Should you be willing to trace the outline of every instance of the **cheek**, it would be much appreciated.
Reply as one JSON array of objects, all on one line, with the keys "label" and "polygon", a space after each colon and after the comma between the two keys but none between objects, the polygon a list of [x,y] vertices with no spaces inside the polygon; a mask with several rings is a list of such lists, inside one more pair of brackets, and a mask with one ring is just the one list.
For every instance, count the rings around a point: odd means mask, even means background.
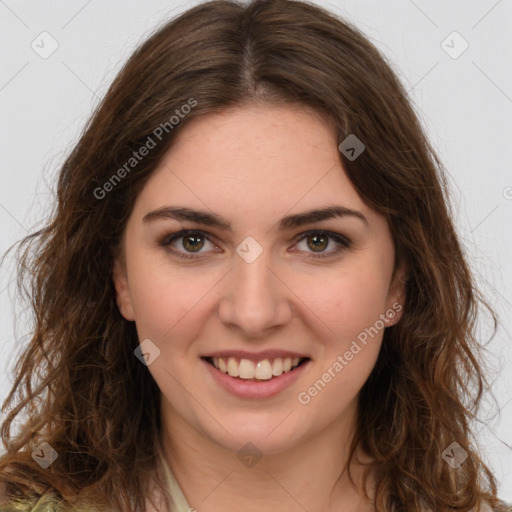
[{"label": "cheek", "polygon": [[299,281],[300,286],[295,289],[298,295],[312,312],[308,315],[317,323],[323,323],[330,331],[330,339],[335,336],[334,340],[345,342],[355,337],[366,328],[373,326],[381,314],[385,313],[388,282],[383,270],[374,264],[373,265],[360,263],[352,269],[344,269],[339,272],[333,272],[320,279],[313,276],[309,279]]},{"label": "cheek", "polygon": [[[381,343],[381,335],[374,338],[371,342],[365,346],[357,341],[356,344],[360,347],[356,350],[349,349],[345,351],[341,350],[337,353],[340,357],[333,358],[326,365],[326,370],[323,374],[319,376],[319,380],[325,384],[325,388],[319,395],[320,401],[324,403],[325,407],[320,407],[328,414],[334,414],[328,411],[330,407],[338,411],[343,409],[356,399],[361,389],[367,380],[376,363]],[[348,353],[352,354],[351,360],[348,360]],[[323,385],[316,380],[315,385]]]},{"label": "cheek", "polygon": [[164,343],[169,337],[179,339],[178,333],[186,327],[189,331],[194,324],[194,317],[197,313],[194,308],[204,294],[204,288],[201,294],[199,287],[184,286],[179,280],[175,280],[171,283],[165,283],[158,279],[152,280],[150,275],[146,275],[134,288],[134,295],[133,299],[137,326],[146,337],[154,337]]},{"label": "cheek", "polygon": [[381,346],[385,325],[380,316],[385,313],[391,269],[375,257],[372,261],[360,262],[351,269],[327,280],[323,288],[323,293],[315,296],[317,303],[313,306],[322,313],[322,320],[337,334],[327,346],[322,363],[322,373],[317,376],[320,380],[318,387],[324,386],[319,403],[324,403],[328,410],[328,403],[344,407],[355,398],[366,381],[376,363]]},{"label": "cheek", "polygon": [[143,234],[134,229],[127,237],[127,247],[126,247],[130,294],[136,320],[137,327],[141,336],[161,338],[163,334],[171,329],[178,321],[189,310],[194,299],[194,287],[188,286],[183,276],[179,275],[166,260],[162,250],[141,247],[146,241],[136,243],[135,240],[144,240]]},{"label": "cheek", "polygon": [[151,258],[142,254],[134,254],[129,267],[130,286],[138,333],[141,340],[148,338],[156,343],[163,355],[173,353],[173,359],[186,356],[183,352],[190,340],[196,337],[207,320],[213,313],[211,309],[211,297],[220,278],[213,273],[197,268],[193,271],[189,269],[180,269],[172,266],[160,258]]}]

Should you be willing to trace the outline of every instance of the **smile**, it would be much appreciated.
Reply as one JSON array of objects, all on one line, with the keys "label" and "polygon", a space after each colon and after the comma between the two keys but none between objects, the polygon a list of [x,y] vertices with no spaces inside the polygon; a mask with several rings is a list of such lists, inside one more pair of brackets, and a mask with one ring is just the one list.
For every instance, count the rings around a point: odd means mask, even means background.
[{"label": "smile", "polygon": [[211,354],[201,357],[214,389],[218,386],[236,397],[243,399],[267,399],[280,394],[295,383],[312,362],[311,358],[295,353],[279,351],[266,351],[257,354],[241,351],[227,353],[227,352]]},{"label": "smile", "polygon": [[281,358],[283,357],[267,358],[256,361],[247,358],[225,357],[209,357],[205,360],[223,373],[235,378],[252,381],[266,381],[280,376],[284,373],[292,371],[307,360],[309,358],[291,357]]}]

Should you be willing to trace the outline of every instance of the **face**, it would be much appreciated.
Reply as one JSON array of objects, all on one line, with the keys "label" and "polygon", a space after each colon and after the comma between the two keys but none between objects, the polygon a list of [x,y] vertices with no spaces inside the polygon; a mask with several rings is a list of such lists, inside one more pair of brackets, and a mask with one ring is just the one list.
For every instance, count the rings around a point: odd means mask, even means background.
[{"label": "face", "polygon": [[[138,196],[124,234],[123,258],[114,264],[114,279],[120,311],[127,320],[135,321],[140,341],[146,340],[143,351],[151,354],[147,367],[162,392],[162,413],[168,428],[184,427],[221,446],[236,450],[249,441],[265,452],[274,453],[290,449],[328,428],[346,425],[354,418],[358,393],[375,365],[385,328],[400,320],[404,292],[398,279],[404,275],[401,266],[394,275],[394,246],[386,219],[365,205],[347,177],[340,159],[337,141],[324,120],[307,110],[285,107],[256,106],[195,118],[180,134]],[[306,214],[331,207],[327,213]]]}]

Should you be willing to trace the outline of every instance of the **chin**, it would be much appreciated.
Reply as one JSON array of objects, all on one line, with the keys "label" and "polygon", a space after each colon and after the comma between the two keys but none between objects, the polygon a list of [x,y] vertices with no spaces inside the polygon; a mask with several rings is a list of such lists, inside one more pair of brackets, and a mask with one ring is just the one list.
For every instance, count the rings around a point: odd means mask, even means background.
[{"label": "chin", "polygon": [[[230,450],[237,453],[250,443],[255,446],[258,450],[265,454],[276,454],[289,450],[300,441],[295,426],[291,426],[288,420],[283,421],[287,414],[273,417],[269,416],[265,421],[257,418],[248,418],[246,413],[239,421],[230,421],[229,426],[224,425],[228,432],[220,427],[215,432],[211,432],[211,427],[206,434],[214,441],[226,449]],[[294,437],[289,436],[291,429],[294,433]]]}]

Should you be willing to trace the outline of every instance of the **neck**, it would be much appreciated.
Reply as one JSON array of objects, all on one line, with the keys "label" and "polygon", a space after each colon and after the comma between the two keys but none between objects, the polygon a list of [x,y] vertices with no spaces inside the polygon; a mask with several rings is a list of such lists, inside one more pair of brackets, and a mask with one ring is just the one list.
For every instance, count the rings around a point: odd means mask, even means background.
[{"label": "neck", "polygon": [[361,491],[363,466],[356,461],[370,462],[359,450],[350,467],[351,474],[356,486],[350,482],[347,469],[348,452],[353,433],[355,406],[350,422],[345,417],[318,434],[302,441],[292,448],[278,453],[264,454],[256,463],[248,457],[243,464],[236,452],[220,445],[193,428],[171,409],[167,409],[163,415],[162,445],[166,459],[190,506],[202,512],[222,512],[238,510],[264,510],[270,512],[282,511],[284,507],[290,512],[343,510],[347,512],[373,510]]}]

